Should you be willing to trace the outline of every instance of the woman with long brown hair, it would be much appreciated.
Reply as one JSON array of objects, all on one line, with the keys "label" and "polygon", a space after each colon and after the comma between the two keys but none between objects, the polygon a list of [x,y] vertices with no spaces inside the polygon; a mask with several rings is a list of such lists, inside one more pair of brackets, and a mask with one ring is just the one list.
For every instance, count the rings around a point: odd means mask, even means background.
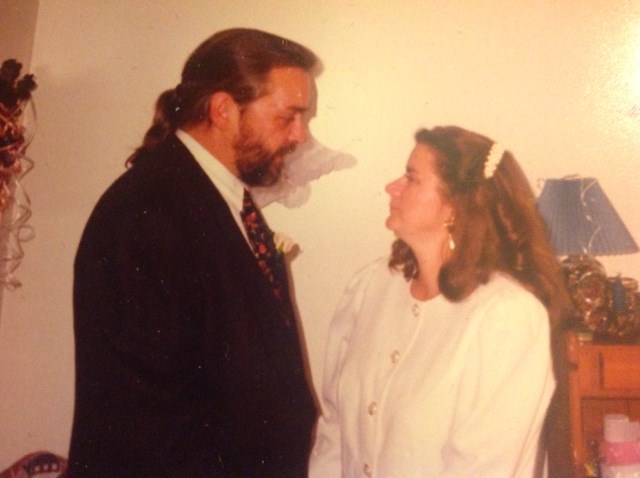
[{"label": "woman with long brown hair", "polygon": [[391,208],[385,225],[396,234],[391,256],[367,266],[352,279],[336,312],[329,335],[322,399],[323,411],[311,460],[311,476],[442,477],[534,477],[543,472],[538,450],[544,419],[555,386],[549,332],[569,306],[558,263],[547,241],[543,223],[536,210],[534,196],[526,178],[512,154],[484,136],[453,126],[419,130],[404,175],[386,186]]}]

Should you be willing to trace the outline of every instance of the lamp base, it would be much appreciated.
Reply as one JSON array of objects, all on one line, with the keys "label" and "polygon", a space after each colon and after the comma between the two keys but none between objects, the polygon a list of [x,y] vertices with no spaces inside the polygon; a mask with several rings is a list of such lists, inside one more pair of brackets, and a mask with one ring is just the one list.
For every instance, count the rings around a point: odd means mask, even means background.
[{"label": "lamp base", "polygon": [[622,342],[637,342],[640,331],[640,310],[638,300],[638,281],[632,278],[619,276],[607,278],[607,303],[608,317],[605,331],[594,334],[594,338],[601,341]]},{"label": "lamp base", "polygon": [[607,324],[607,279],[605,270],[601,263],[591,256],[584,254],[580,255],[571,255],[564,259],[561,264],[570,296],[573,302],[576,314],[570,321],[571,326],[578,329],[585,329],[596,334],[605,332]]}]

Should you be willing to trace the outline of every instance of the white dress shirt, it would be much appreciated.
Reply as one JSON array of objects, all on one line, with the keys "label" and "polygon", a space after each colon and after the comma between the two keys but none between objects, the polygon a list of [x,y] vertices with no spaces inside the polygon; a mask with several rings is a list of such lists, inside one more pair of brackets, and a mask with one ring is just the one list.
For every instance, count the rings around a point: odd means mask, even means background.
[{"label": "white dress shirt", "polygon": [[310,478],[359,477],[402,478],[507,478],[535,476],[538,447],[544,419],[555,385],[553,373],[547,312],[539,300],[508,276],[495,274],[487,285],[479,286],[464,302],[452,303],[441,295],[424,302],[414,299],[402,274],[389,270],[385,258],[363,269],[350,282],[332,321],[327,348],[322,395],[323,414],[319,421],[316,440],[310,463]]},{"label": "white dress shirt", "polygon": [[243,207],[243,199],[245,184],[232,173],[217,159],[197,141],[184,130],[178,129],[176,135],[180,141],[184,144],[207,175],[220,193],[227,204],[237,224],[243,235],[247,238],[246,231],[240,213]]}]

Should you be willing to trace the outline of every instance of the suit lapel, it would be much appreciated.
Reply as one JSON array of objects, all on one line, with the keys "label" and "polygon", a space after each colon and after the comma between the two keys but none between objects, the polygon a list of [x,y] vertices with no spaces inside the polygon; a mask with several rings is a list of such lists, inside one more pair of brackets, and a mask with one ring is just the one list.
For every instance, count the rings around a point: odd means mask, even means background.
[{"label": "suit lapel", "polygon": [[203,227],[203,240],[210,239],[205,247],[218,256],[214,259],[229,271],[225,280],[231,281],[236,287],[244,302],[254,308],[254,314],[261,317],[258,323],[269,328],[274,325],[270,317],[279,324],[288,322],[295,328],[293,310],[291,306],[289,290],[284,291],[284,300],[278,300],[273,294],[270,283],[261,270],[244,236],[240,230],[225,200],[188,150],[179,140],[175,139],[175,144],[169,144],[178,161],[176,178],[183,178],[187,183],[184,187],[191,192],[189,215]]}]

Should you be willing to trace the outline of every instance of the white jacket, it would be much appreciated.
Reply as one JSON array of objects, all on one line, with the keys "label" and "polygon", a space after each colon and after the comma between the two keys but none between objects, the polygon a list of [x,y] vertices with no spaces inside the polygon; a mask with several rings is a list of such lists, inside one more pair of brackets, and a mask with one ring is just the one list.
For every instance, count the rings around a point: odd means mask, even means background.
[{"label": "white jacket", "polygon": [[401,274],[389,271],[385,260],[380,260],[359,272],[350,283],[338,307],[330,329],[325,366],[322,399],[323,410],[310,463],[310,478],[326,478],[370,476],[378,478],[490,478],[535,477],[542,424],[555,384],[553,373],[547,311],[540,302],[513,279],[498,273],[463,302],[453,303],[440,296],[425,302],[411,298],[408,284]]}]

